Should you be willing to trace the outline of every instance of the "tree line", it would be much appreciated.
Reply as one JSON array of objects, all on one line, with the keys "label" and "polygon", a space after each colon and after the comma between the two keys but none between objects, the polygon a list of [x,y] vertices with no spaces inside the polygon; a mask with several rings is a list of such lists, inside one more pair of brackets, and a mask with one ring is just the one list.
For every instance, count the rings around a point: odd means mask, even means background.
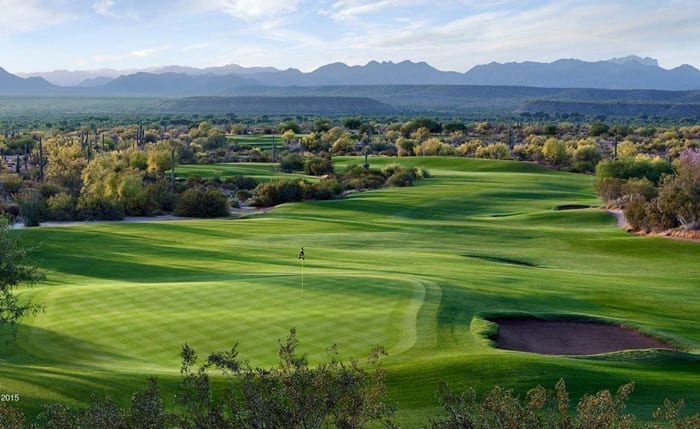
[{"label": "tree line", "polygon": [[[666,175],[680,162],[682,152],[700,148],[700,125],[668,126],[609,124],[599,121],[587,123],[543,123],[438,121],[427,117],[385,122],[356,117],[337,119],[296,117],[263,126],[254,122],[236,122],[236,117],[214,123],[205,120],[176,124],[166,123],[99,126],[95,124],[67,129],[19,129],[8,126],[0,136],[0,211],[13,215],[21,214],[29,225],[45,220],[118,219],[126,215],[139,216],[170,213],[199,217],[225,216],[230,208],[245,204],[264,206],[283,200],[334,198],[349,189],[372,188],[379,179],[379,174],[354,171],[341,175],[333,171],[332,157],[337,155],[412,156],[452,156],[518,160],[538,163],[552,168],[592,174],[600,164],[602,171],[635,159],[641,164],[666,165]],[[274,162],[282,172],[303,171],[308,174],[327,177],[317,184],[286,181],[278,192],[265,184],[235,188],[223,178],[188,181],[174,177],[174,165],[249,161]],[[662,224],[693,225],[693,217],[683,213],[674,223],[664,218],[660,224],[654,220],[652,211],[645,205],[646,221],[633,222],[641,228],[655,229]],[[385,176],[382,185],[410,185],[419,175],[404,172],[391,178]],[[253,145],[247,137],[253,133],[271,133],[280,135],[270,146]],[[656,198],[657,203],[664,203],[651,193],[635,193],[630,212],[640,213],[643,195],[645,204]],[[605,193],[613,188],[600,194],[606,202],[619,199],[619,195],[609,199]],[[642,175],[631,173],[630,177],[613,177],[622,180]],[[269,198],[270,194],[286,194],[279,198]],[[648,178],[657,186],[659,178]],[[694,190],[689,200],[695,201]]]}]

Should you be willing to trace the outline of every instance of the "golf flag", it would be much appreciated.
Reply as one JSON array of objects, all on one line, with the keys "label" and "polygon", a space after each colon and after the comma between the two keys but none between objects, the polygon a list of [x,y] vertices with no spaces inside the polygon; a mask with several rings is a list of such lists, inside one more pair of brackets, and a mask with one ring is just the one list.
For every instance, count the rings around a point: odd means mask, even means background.
[{"label": "golf flag", "polygon": [[301,292],[303,298],[304,290],[304,278],[303,269],[305,256],[303,246],[302,246],[299,252],[298,257],[299,260],[301,264]]}]

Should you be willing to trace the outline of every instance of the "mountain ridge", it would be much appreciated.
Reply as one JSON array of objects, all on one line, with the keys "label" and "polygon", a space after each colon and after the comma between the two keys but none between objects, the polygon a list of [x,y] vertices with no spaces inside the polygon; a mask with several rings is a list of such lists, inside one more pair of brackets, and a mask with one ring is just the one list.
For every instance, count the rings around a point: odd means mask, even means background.
[{"label": "mountain ridge", "polygon": [[[307,73],[293,68],[282,70],[272,67],[245,67],[235,64],[203,68],[174,65],[137,70],[98,69],[93,72],[57,70],[53,72],[20,74],[23,78],[38,77],[51,81],[72,82],[72,86],[97,87],[111,85],[105,78],[111,78],[115,81],[122,77],[145,73],[162,76],[164,81],[178,74],[200,78],[210,77],[231,79],[233,87],[241,77],[251,80],[247,84],[265,86],[379,85],[494,85],[563,88],[640,89],[676,90],[691,90],[700,89],[700,70],[686,64],[670,69],[661,68],[655,58],[630,56],[592,62],[569,58],[546,63],[532,61],[499,63],[495,62],[475,66],[464,73],[440,70],[423,61],[417,62],[406,60],[395,63],[391,61],[370,61],[364,65],[349,65],[339,62],[323,65]],[[185,88],[184,93],[191,94],[194,88]],[[99,77],[103,83],[93,80]],[[170,95],[182,95],[174,92]],[[127,93],[134,91],[128,88]]]}]

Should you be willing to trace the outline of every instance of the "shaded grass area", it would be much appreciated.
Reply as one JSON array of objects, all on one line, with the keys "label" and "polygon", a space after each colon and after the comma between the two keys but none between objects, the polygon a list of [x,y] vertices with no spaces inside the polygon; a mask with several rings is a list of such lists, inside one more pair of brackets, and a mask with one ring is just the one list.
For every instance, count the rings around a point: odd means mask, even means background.
[{"label": "shaded grass area", "polygon": [[[427,168],[433,176],[410,187],[355,193],[342,200],[281,205],[267,214],[248,219],[84,225],[23,231],[25,241],[42,244],[34,256],[48,272],[48,283],[23,292],[23,298],[46,304],[46,311],[20,326],[18,341],[0,351],[0,389],[23,395],[23,405],[34,411],[44,399],[65,398],[79,404],[93,388],[117,396],[122,403],[154,373],[163,378],[167,390],[175,389],[180,346],[186,341],[203,355],[239,343],[241,356],[257,365],[274,365],[277,342],[293,326],[298,329],[302,349],[314,363],[324,359],[325,348],[336,342],[343,357],[362,357],[378,342],[390,349],[386,364],[390,397],[399,404],[399,421],[410,427],[425,421],[425,414],[436,410],[435,390],[440,379],[448,380],[452,388],[507,386],[522,393],[537,384],[550,388],[563,376],[574,396],[634,381],[638,384],[629,408],[645,417],[666,398],[684,398],[695,411],[700,407],[700,333],[696,328],[700,311],[700,247],[695,243],[632,236],[615,227],[614,217],[599,209],[554,210],[563,205],[597,205],[591,177],[550,171],[525,163],[447,158],[369,159],[373,168],[396,162]],[[488,313],[565,314],[619,321],[656,336],[670,339],[686,352],[660,353],[639,352],[591,358],[552,357],[494,349],[472,324]],[[229,173],[276,177],[272,165],[227,164],[210,166],[180,166],[206,178],[205,170]],[[304,298],[300,289],[300,265],[295,256],[302,245],[306,250]],[[360,158],[334,158],[340,170]]]}]

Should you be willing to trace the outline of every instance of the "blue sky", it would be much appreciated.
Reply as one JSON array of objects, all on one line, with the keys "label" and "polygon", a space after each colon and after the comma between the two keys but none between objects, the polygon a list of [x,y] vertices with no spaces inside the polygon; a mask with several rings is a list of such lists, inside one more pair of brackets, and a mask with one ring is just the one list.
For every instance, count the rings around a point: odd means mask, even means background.
[{"label": "blue sky", "polygon": [[325,1],[281,0],[0,0],[0,66],[12,72],[113,68],[122,69],[143,68],[174,64],[201,67],[234,63],[246,66],[272,66],[310,71],[323,64],[340,61],[350,64],[364,64],[371,60],[425,61],[440,69],[464,72],[478,64],[529,60],[547,62],[562,58],[576,58],[592,61],[633,54],[657,58],[663,67],[670,68],[686,63],[700,68],[700,0],[561,1],[535,0],[329,0]]}]

